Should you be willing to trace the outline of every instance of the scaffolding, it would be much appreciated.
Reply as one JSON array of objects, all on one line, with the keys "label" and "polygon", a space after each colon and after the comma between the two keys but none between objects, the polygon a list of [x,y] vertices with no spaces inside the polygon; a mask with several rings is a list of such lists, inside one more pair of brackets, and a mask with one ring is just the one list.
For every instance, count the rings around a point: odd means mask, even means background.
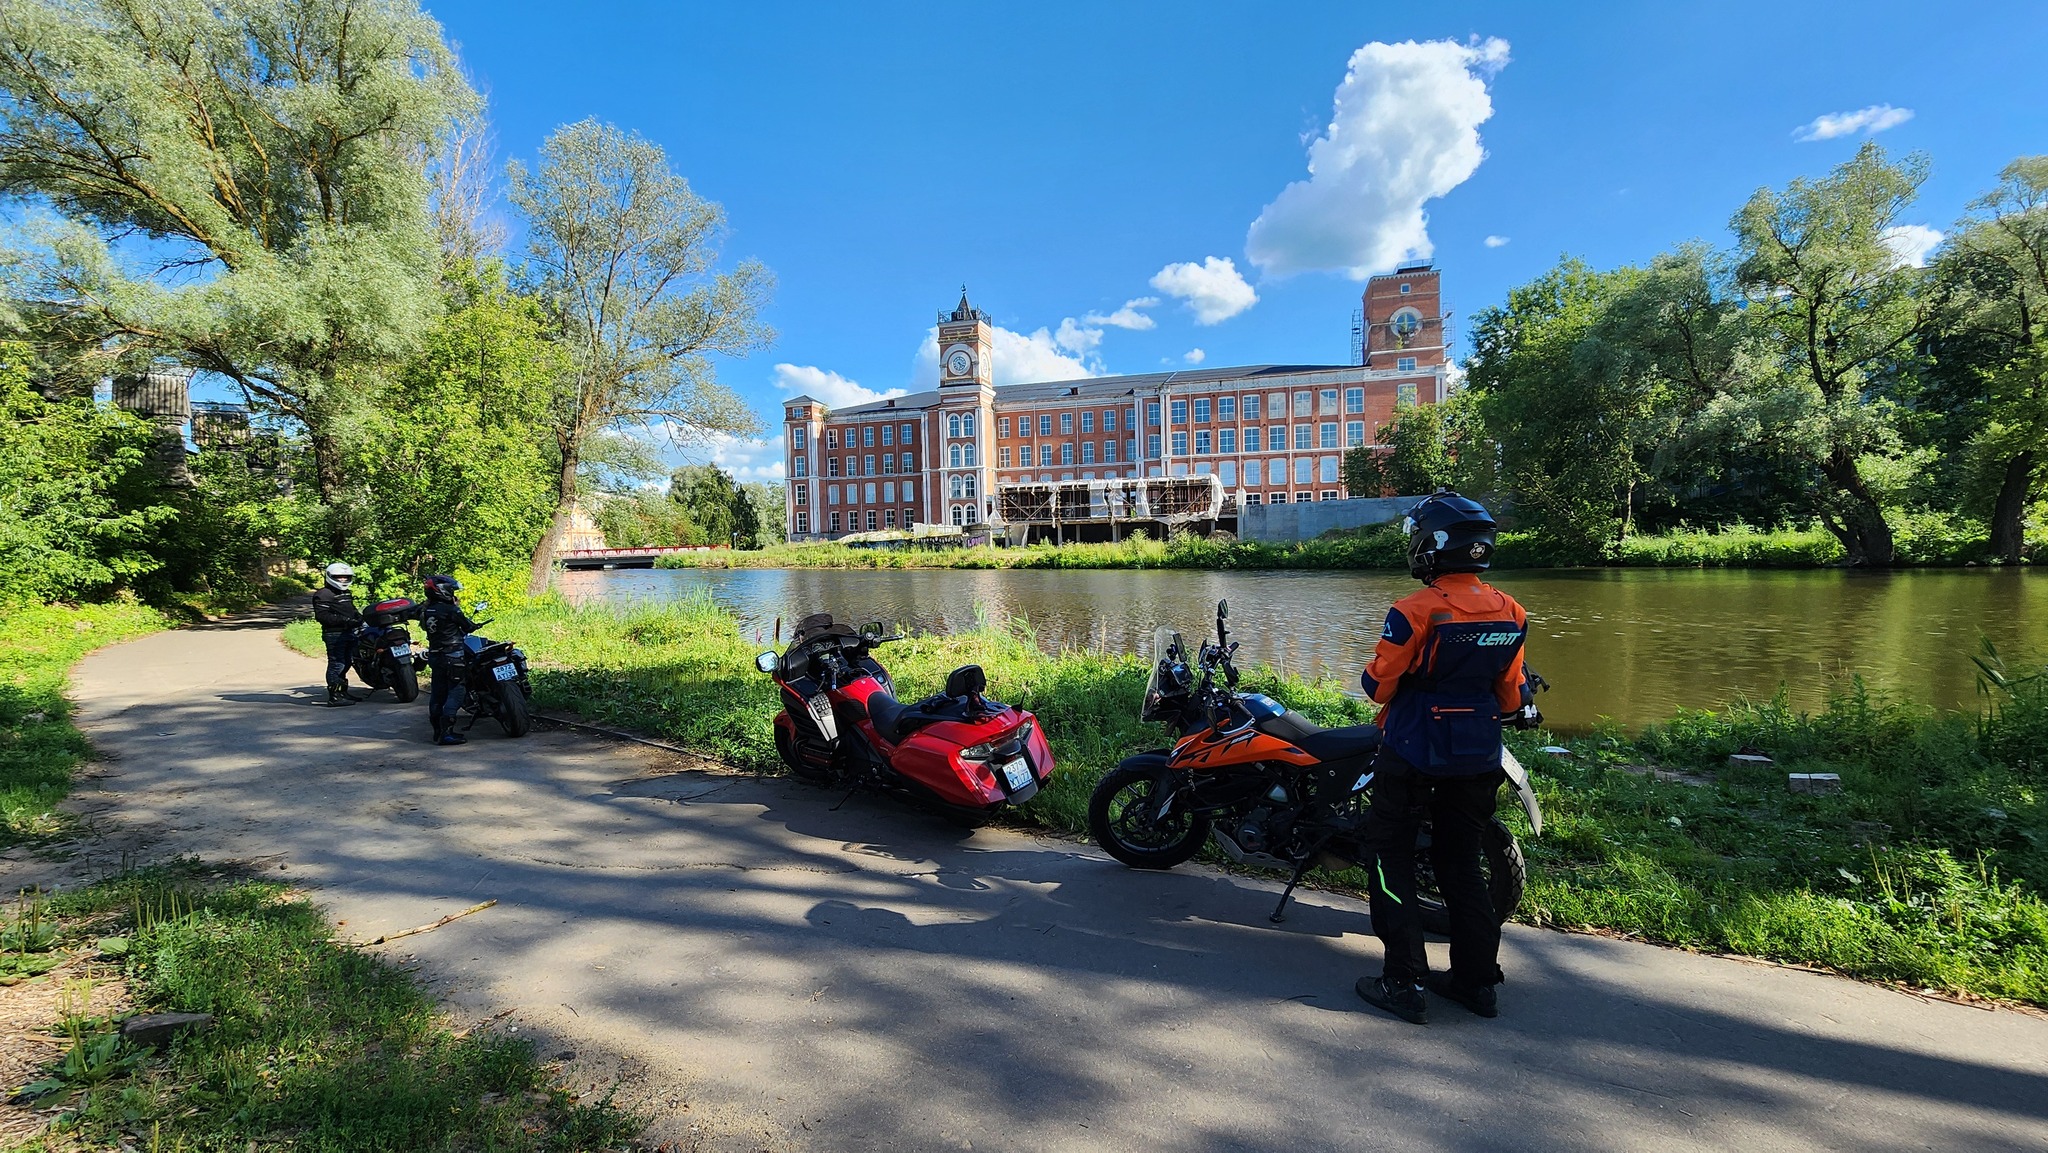
[{"label": "scaffolding", "polygon": [[1123,478],[999,485],[998,492],[998,519],[1006,525],[1027,530],[1044,527],[1061,536],[1065,527],[1109,526],[1112,537],[1120,537],[1124,528],[1154,525],[1168,531],[1203,521],[1211,524],[1236,510],[1217,475],[1206,474],[1171,477]]}]

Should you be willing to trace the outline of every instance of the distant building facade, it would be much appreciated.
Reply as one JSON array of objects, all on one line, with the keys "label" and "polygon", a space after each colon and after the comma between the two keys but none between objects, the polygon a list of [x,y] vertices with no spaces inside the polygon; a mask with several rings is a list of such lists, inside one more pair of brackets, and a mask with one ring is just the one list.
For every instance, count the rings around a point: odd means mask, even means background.
[{"label": "distant building facade", "polygon": [[837,409],[803,395],[785,402],[786,532],[791,540],[819,540],[925,524],[1002,526],[1013,537],[1117,536],[1125,526],[1229,527],[1243,505],[1342,499],[1341,456],[1347,448],[1370,444],[1399,404],[1440,403],[1449,393],[1439,270],[1420,263],[1368,280],[1354,324],[1354,364],[1214,368],[995,387],[992,372],[992,323],[962,295],[955,309],[938,315],[939,383],[935,390]]}]

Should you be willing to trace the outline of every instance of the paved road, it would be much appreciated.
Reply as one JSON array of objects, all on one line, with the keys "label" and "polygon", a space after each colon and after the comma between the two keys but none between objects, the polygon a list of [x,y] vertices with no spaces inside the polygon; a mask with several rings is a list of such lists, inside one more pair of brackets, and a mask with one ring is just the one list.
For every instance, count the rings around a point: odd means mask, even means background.
[{"label": "paved road", "polygon": [[80,795],[106,840],[99,851],[264,860],[311,887],[359,940],[495,898],[497,907],[386,948],[416,958],[440,994],[465,1019],[512,1009],[505,1021],[577,1055],[570,1068],[584,1083],[624,1073],[630,1099],[657,1113],[655,1136],[733,1150],[1716,1149],[2041,1149],[2048,1146],[2048,1021],[1940,1003],[1838,979],[1589,937],[1509,928],[1502,1018],[1487,1023],[1448,1005],[1422,1030],[1364,1008],[1350,984],[1379,961],[1363,907],[1350,899],[1308,893],[1284,928],[1265,922],[1276,887],[1189,867],[1167,875],[1127,872],[1086,847],[1004,831],[958,832],[881,801],[840,798],[791,782],[710,773],[646,750],[557,731],[445,750],[427,746],[423,708],[379,702],[336,711],[312,706],[319,666],[279,644],[274,618],[158,635],[95,654],[76,674],[83,725],[112,760]]}]

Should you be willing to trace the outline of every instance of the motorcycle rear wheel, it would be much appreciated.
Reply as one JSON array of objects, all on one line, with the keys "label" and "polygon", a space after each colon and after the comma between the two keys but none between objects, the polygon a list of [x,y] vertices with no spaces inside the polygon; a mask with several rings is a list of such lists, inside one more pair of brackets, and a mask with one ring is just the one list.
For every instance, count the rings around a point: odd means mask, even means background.
[{"label": "motorcycle rear wheel", "polygon": [[1091,796],[1088,811],[1090,829],[1095,841],[1117,860],[1133,868],[1170,869],[1194,857],[1210,834],[1210,819],[1204,814],[1184,809],[1171,812],[1163,826],[1150,818],[1160,771],[1154,766],[1128,765],[1117,768],[1104,777]]},{"label": "motorcycle rear wheel", "polygon": [[408,703],[416,699],[419,695],[418,677],[410,659],[391,658],[390,665],[389,682],[396,700],[401,703]]},{"label": "motorcycle rear wheel", "polygon": [[497,687],[498,697],[496,716],[507,736],[517,738],[525,736],[530,729],[531,722],[524,695],[516,683],[500,682]]},{"label": "motorcycle rear wheel", "polygon": [[[1496,817],[1491,821],[1482,843],[1482,859],[1494,914],[1498,922],[1505,923],[1520,903],[1527,881],[1526,863],[1520,845],[1510,830]],[[1450,927],[1449,913],[1435,880],[1433,867],[1425,851],[1417,854],[1417,914],[1424,931],[1435,936],[1448,936]]]}]

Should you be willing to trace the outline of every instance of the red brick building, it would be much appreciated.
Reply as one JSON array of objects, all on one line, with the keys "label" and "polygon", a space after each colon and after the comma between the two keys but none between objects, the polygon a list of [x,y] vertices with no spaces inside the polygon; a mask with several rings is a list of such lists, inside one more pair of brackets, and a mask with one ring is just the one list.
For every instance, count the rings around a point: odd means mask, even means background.
[{"label": "red brick building", "polygon": [[1370,444],[1399,403],[1438,403],[1449,393],[1439,271],[1423,263],[1369,279],[1354,326],[1356,364],[1212,368],[994,387],[990,318],[966,300],[939,316],[940,382],[935,390],[830,411],[814,398],[797,397],[785,403],[787,532],[791,540],[838,538],[856,532],[909,528],[913,523],[1005,526],[1015,539],[1050,525],[1055,533],[1115,535],[1122,524],[1228,523],[1244,504],[1342,499],[1339,461],[1348,447]]}]

